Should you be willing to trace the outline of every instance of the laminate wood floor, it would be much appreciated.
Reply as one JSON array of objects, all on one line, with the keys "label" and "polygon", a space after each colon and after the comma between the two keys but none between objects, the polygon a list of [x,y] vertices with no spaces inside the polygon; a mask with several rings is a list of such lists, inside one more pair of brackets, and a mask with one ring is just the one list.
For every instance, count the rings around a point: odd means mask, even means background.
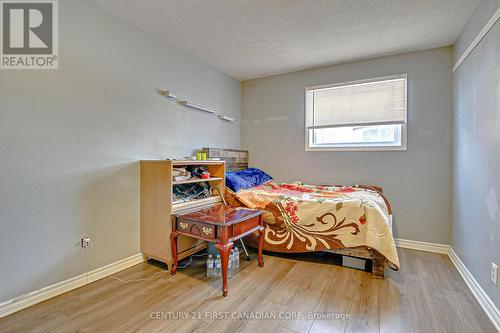
[{"label": "laminate wood floor", "polygon": [[[265,267],[259,268],[255,260],[249,262],[241,261],[242,267],[229,281],[229,297],[221,297],[220,281],[207,280],[204,276],[204,259],[195,259],[189,269],[181,270],[175,276],[161,273],[151,281],[122,283],[109,277],[0,319],[0,332],[261,332],[487,332],[496,331],[448,258],[442,255],[399,248],[401,269],[398,273],[388,270],[386,279],[379,279],[368,273],[333,265],[331,257],[325,254],[300,257],[264,255]],[[125,279],[147,278],[162,269],[158,265],[144,263],[113,275]]]}]

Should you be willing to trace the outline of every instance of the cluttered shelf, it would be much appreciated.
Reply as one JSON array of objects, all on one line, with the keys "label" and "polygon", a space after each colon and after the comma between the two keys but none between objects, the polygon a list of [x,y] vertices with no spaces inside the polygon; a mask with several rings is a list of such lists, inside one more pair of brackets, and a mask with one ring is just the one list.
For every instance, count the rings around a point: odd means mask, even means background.
[{"label": "cluttered shelf", "polygon": [[223,172],[224,168],[224,164],[220,162],[214,163],[206,164],[198,162],[199,163],[179,164],[172,164],[172,180],[174,185],[183,184],[195,183],[199,182],[210,181],[223,180],[224,174]]},{"label": "cluttered shelf", "polygon": [[220,200],[218,194],[213,191],[214,186],[222,192],[225,180],[224,177],[225,164],[220,161],[204,164],[207,161],[193,161],[187,165],[181,164],[180,160],[177,164],[172,164],[172,181],[173,209],[176,210],[214,203],[216,200]]}]

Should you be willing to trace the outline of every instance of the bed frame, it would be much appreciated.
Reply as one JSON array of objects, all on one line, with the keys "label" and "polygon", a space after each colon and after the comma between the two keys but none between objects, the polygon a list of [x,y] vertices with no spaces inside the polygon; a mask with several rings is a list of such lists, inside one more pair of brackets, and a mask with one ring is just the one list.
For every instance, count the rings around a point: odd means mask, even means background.
[{"label": "bed frame", "polygon": [[[387,265],[387,259],[376,251],[366,246],[351,248],[345,248],[329,250],[326,252],[335,253],[344,256],[348,256],[372,261],[371,270],[372,274],[383,278],[385,273],[385,269]],[[249,160],[249,152],[245,150],[225,149],[215,148],[203,148],[203,151],[207,153],[207,157],[220,159],[226,161],[226,171],[235,171],[247,169]],[[383,192],[382,187],[371,185],[356,185],[356,187],[364,188],[373,190],[379,193],[382,197],[387,205],[390,221],[392,221],[392,209],[390,204]]]}]

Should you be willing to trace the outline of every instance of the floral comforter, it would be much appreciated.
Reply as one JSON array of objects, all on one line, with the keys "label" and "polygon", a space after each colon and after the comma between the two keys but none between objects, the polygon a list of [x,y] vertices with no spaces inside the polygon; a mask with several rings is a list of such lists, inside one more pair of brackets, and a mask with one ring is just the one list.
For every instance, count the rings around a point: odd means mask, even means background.
[{"label": "floral comforter", "polygon": [[[289,184],[270,181],[262,185],[234,193],[228,190],[228,203],[233,206],[243,206],[267,211],[264,217],[266,227],[265,232],[265,250],[276,252],[296,252],[319,251],[328,249],[347,248],[365,246],[370,247],[386,257],[391,268],[399,269],[399,261],[391,228],[387,206],[382,196],[374,190],[351,187],[303,185],[299,182]],[[257,238],[253,236],[248,241],[252,246],[257,246]]]}]

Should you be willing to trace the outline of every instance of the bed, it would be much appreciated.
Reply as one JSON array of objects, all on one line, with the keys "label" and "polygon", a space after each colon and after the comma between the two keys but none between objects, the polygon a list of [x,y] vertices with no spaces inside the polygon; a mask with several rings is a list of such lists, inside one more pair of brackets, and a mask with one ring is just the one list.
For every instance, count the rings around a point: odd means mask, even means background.
[{"label": "bed", "polygon": [[[280,183],[273,180],[269,180],[259,185],[234,191],[226,187],[226,199],[229,205],[236,207],[241,206],[266,210],[264,217],[266,227],[264,250],[282,253],[300,253],[314,251],[327,251],[346,256],[359,258],[371,261],[371,271],[374,275],[383,277],[386,265],[395,270],[399,270],[399,261],[392,232],[392,209],[381,188],[377,186],[363,185],[346,186],[336,185],[307,185],[300,182],[288,183]],[[204,148],[208,156],[226,160],[226,167],[228,171],[244,170],[248,168],[248,151],[223,149]],[[245,240],[250,246],[257,246],[258,235],[249,235]]]}]

